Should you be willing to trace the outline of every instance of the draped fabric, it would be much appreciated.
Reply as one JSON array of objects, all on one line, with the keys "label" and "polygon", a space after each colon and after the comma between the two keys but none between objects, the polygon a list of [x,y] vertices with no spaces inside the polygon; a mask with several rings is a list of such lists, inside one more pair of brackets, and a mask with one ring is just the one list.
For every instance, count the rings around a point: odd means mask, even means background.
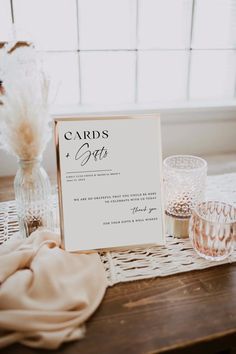
[{"label": "draped fabric", "polygon": [[104,295],[107,285],[107,280],[103,266],[97,253],[89,254],[82,254],[68,253],[60,248],[60,235],[47,231],[35,231],[28,239],[9,241],[0,247],[0,348],[15,342],[20,342],[28,346],[52,349],[57,348],[64,342],[82,338],[85,331],[84,323],[98,307]]}]

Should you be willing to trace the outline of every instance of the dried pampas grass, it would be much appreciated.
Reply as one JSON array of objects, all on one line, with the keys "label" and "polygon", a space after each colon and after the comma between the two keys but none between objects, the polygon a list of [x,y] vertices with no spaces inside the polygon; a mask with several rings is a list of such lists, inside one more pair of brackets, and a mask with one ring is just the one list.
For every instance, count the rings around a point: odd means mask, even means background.
[{"label": "dried pampas grass", "polygon": [[[24,66],[19,59],[19,52],[15,57],[15,61],[12,54],[5,53],[4,60],[5,70],[3,75],[4,95],[0,97],[3,103],[0,107],[0,147],[12,154],[23,160],[30,160],[38,158],[42,154],[51,135],[49,125],[50,121],[48,97],[49,93],[49,81],[43,71],[36,65],[37,61],[35,55],[35,64],[29,72],[27,69],[26,59],[25,55],[30,54],[32,60],[32,52],[26,47],[27,52],[22,52],[24,55]],[[9,61],[7,59],[8,55]]]}]

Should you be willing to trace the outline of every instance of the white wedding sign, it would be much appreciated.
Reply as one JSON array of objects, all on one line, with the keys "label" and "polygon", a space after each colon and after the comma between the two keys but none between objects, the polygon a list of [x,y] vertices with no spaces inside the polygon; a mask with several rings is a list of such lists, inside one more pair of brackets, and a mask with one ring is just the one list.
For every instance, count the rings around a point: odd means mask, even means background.
[{"label": "white wedding sign", "polygon": [[62,243],[65,249],[69,251],[79,251],[149,244],[164,244],[164,222],[162,196],[162,176],[161,169],[162,163],[161,146],[160,119],[158,115],[133,116],[59,118],[55,120],[55,134],[57,157],[59,196]]}]

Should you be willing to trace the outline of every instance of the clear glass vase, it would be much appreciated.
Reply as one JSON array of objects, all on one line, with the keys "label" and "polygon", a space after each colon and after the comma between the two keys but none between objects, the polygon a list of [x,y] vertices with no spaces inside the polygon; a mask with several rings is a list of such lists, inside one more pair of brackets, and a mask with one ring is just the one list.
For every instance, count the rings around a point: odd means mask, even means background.
[{"label": "clear glass vase", "polygon": [[44,169],[41,165],[41,159],[36,159],[32,160],[19,160],[19,166],[15,177],[14,184],[15,196],[18,215],[20,232],[23,237],[29,237],[32,232],[41,227],[49,229],[52,229],[53,225],[53,218],[51,196],[51,189],[49,177]]}]

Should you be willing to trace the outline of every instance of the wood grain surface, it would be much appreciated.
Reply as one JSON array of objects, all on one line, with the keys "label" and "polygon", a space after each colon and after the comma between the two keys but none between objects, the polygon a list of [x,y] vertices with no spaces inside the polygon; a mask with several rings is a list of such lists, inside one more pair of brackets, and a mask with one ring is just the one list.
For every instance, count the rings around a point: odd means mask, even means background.
[{"label": "wood grain surface", "polygon": [[[100,307],[87,323],[87,332],[83,340],[63,345],[56,353],[73,354],[79,353],[86,354],[151,354],[155,353],[224,354],[236,354],[236,266],[232,264],[199,271],[192,272],[166,277],[120,284],[108,289],[103,301]],[[13,199],[12,178],[0,178],[0,201]],[[22,353],[26,354],[45,353],[45,351],[23,347],[20,343],[0,350],[4,354]]]}]

